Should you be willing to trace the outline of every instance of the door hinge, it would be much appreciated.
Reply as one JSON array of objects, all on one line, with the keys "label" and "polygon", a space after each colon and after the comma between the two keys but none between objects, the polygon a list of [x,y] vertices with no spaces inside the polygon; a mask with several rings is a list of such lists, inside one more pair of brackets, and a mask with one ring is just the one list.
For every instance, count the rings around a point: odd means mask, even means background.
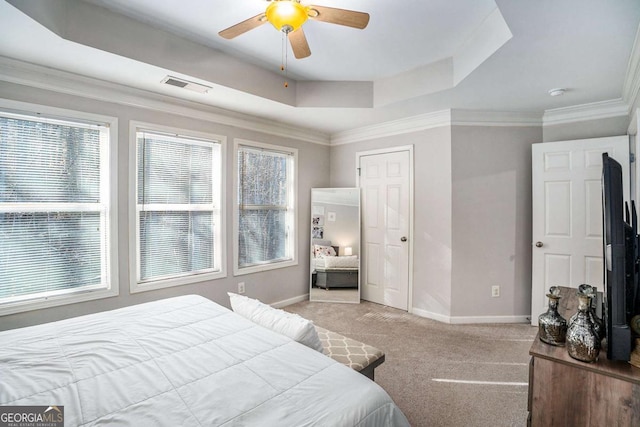
[{"label": "door hinge", "polygon": [[361,176],[361,168],[357,168],[358,177],[359,176]]},{"label": "door hinge", "polygon": [[630,163],[634,163],[636,159],[635,153],[630,153]]}]

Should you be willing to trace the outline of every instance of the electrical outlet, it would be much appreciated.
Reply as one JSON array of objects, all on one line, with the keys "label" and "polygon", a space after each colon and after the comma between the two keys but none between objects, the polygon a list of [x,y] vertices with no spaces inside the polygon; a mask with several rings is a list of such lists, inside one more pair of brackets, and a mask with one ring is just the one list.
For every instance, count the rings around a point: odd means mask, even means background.
[{"label": "electrical outlet", "polygon": [[240,294],[244,294],[245,292],[245,283],[243,282],[239,282],[238,285],[238,293]]},{"label": "electrical outlet", "polygon": [[495,285],[491,287],[491,296],[494,297],[499,297],[500,295],[500,287],[499,285]]}]

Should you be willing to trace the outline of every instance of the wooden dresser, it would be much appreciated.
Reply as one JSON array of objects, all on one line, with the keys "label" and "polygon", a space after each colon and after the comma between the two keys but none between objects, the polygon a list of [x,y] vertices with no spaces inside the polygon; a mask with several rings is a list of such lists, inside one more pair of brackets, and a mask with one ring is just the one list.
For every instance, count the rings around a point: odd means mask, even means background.
[{"label": "wooden dresser", "polygon": [[[543,343],[537,336],[529,352],[531,356],[530,364],[528,405],[529,415],[528,425],[536,427],[603,426],[640,426],[640,369],[622,361],[608,361],[605,350],[601,350],[598,361],[594,363],[586,363],[575,360],[569,356],[565,347],[556,347]],[[562,288],[562,297],[559,303],[559,313],[568,320],[577,310],[576,290],[571,288]]]}]

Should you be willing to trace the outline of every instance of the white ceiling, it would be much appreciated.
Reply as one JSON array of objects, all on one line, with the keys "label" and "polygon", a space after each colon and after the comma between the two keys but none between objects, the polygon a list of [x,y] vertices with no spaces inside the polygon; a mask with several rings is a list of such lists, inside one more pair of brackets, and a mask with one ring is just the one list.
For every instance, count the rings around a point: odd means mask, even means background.
[{"label": "white ceiling", "polygon": [[[280,72],[282,37],[269,23],[229,41],[216,35],[221,30],[261,12],[268,3],[262,0],[0,0],[0,55],[22,61],[297,126],[330,135],[375,124],[447,109],[541,113],[550,109],[621,99],[632,48],[640,20],[640,0],[561,0],[405,0],[401,2],[353,0],[317,0],[318,5],[365,11],[371,15],[369,26],[363,31],[310,20],[303,26],[313,55],[299,61],[288,55],[288,88],[283,87],[284,76]],[[168,73],[212,86],[208,94],[199,94],[159,84]],[[563,97],[550,97],[546,91],[560,86],[568,90]]]},{"label": "white ceiling", "polygon": [[[303,25],[312,53],[309,58],[295,60],[289,50],[289,71],[294,75],[305,80],[372,80],[396,74],[450,56],[497,6],[493,0],[414,0],[404,1],[401,13],[389,13],[393,6],[391,1],[343,0],[319,0],[318,5],[362,11],[370,14],[370,22],[365,31],[311,20]],[[218,36],[219,31],[264,11],[269,2],[265,0],[215,0],[211,1],[193,0],[188,1],[166,0],[85,0],[91,3],[103,6],[136,19],[196,41],[210,47],[258,64],[274,71],[280,70],[282,34],[269,25],[264,25],[229,41]],[[438,43],[414,43],[420,40],[438,40]]]}]

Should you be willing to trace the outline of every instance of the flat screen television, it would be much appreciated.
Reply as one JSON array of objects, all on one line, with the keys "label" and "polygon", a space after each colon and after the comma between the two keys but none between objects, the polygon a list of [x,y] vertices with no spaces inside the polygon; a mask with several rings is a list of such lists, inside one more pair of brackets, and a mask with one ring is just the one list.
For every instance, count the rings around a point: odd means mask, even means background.
[{"label": "flat screen television", "polygon": [[606,153],[602,153],[603,165],[602,184],[603,192],[603,227],[604,237],[603,242],[605,266],[604,313],[604,319],[606,324],[607,344],[607,359],[629,361],[632,349],[633,335],[630,325],[631,317],[639,312],[638,297],[638,249],[637,216],[634,202],[630,208],[624,201],[623,179],[621,165]]}]

